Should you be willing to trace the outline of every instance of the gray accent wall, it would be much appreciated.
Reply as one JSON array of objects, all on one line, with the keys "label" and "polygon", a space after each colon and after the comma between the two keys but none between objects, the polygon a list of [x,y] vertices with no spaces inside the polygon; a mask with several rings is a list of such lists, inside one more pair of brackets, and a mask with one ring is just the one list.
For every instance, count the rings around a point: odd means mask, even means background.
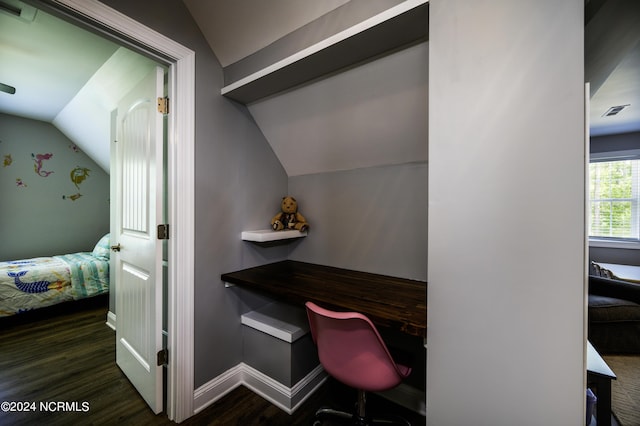
[{"label": "gray accent wall", "polygon": [[617,151],[623,151],[627,150],[640,149],[640,132],[630,132],[632,133],[627,133],[612,135],[593,137],[590,140],[590,153],[594,154],[597,153],[603,153]]},{"label": "gray accent wall", "polygon": [[590,246],[589,249],[589,261],[592,261],[608,263],[614,263],[626,265],[635,265],[640,266],[640,250],[636,249],[630,249],[606,247]]},{"label": "gray accent wall", "polygon": [[[50,123],[0,113],[0,196],[2,208],[0,215],[0,261],[64,254],[92,250],[100,238],[109,231],[109,177],[106,172],[77,147],[63,134]],[[71,171],[78,167],[88,169],[88,175],[76,185],[71,179]],[[50,158],[40,160],[39,174],[35,156],[41,154],[52,154]]]},{"label": "gray accent wall", "polygon": [[427,190],[428,168],[426,162],[418,163],[376,167],[291,177],[289,181],[289,192],[298,199],[300,211],[310,223],[309,236],[292,248],[290,258],[294,260],[425,281],[427,272],[427,215],[428,203]]}]

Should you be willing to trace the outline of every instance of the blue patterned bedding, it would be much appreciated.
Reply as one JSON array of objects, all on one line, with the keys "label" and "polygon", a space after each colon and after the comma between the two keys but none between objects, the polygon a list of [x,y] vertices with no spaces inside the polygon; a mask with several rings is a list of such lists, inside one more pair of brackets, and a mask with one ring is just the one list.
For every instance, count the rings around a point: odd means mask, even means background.
[{"label": "blue patterned bedding", "polygon": [[81,252],[71,254],[4,262],[0,262],[0,317],[12,315],[34,309],[67,301],[81,299],[109,292],[109,259],[90,252]]}]

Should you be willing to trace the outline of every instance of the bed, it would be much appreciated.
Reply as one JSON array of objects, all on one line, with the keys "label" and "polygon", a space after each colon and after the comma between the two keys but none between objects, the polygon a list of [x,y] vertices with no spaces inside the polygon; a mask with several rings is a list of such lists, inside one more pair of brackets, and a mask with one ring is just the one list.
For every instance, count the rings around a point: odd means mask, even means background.
[{"label": "bed", "polygon": [[46,257],[0,262],[0,318],[22,313],[31,310],[64,302],[82,299],[108,293],[109,289],[109,235],[107,234],[98,241],[92,252],[82,252]]}]

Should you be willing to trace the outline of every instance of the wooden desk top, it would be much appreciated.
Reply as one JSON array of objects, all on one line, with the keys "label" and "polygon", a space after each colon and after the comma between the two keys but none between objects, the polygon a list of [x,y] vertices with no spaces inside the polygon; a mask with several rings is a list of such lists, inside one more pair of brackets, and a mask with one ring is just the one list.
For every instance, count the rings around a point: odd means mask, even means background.
[{"label": "wooden desk top", "polygon": [[392,328],[414,336],[426,337],[426,324],[427,282],[418,281],[288,260],[221,275],[223,281],[273,296],[278,299],[289,303],[302,305],[307,301],[312,301],[328,309],[359,312],[368,316],[376,325]]}]

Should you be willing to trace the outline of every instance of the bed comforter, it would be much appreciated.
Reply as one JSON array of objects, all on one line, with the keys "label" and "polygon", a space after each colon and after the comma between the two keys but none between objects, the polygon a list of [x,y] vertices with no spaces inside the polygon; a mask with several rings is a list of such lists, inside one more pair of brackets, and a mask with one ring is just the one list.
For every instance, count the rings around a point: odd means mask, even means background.
[{"label": "bed comforter", "polygon": [[71,254],[12,261],[0,262],[0,317],[12,315],[41,307],[52,305],[67,301],[82,299],[109,292],[109,260],[89,252],[80,252]]}]

